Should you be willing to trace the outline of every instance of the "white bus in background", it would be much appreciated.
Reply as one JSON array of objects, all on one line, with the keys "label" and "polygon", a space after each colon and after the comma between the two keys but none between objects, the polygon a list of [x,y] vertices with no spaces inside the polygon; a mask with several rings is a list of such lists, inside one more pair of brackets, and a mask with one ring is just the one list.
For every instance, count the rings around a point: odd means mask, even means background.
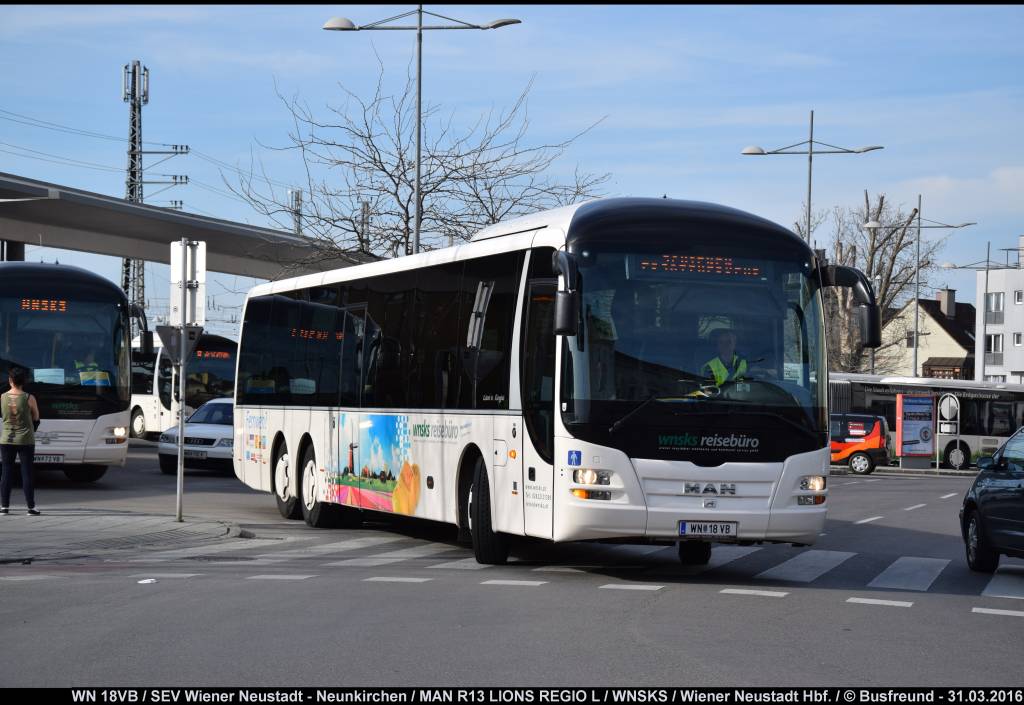
[{"label": "white bus in background", "polygon": [[35,469],[61,469],[70,480],[95,481],[104,475],[109,465],[124,465],[127,455],[130,347],[129,305],[123,291],[112,282],[96,274],[74,266],[21,262],[0,263],[0,387],[7,391],[7,370],[16,364],[30,371],[25,389],[37,398],[42,422],[35,434]]},{"label": "white bus in background", "polygon": [[[177,423],[176,385],[172,363],[161,346],[156,346],[151,354],[141,352],[137,338],[133,345],[132,355],[130,435],[134,438],[156,436]],[[208,400],[233,395],[237,343],[225,337],[203,333],[187,364],[185,412],[187,416]]]},{"label": "white bus in background", "polygon": [[[677,545],[683,563],[706,563],[713,542],[814,544],[825,522],[829,457],[827,381],[821,289],[829,284],[853,288],[865,342],[878,345],[878,312],[869,283],[856,269],[825,266],[793,232],[750,214],[710,204],[662,199],[608,199],[552,210],[488,227],[457,247],[260,285],[249,291],[239,346],[234,437],[236,475],[247,485],[274,494],[281,514],[319,527],[358,521],[362,510],[389,512],[455,524],[483,564],[505,562],[512,535],[560,541],[609,540]],[[701,376],[702,365],[717,354],[712,338],[721,327],[734,330],[749,368],[744,379],[717,384]]]},{"label": "white bus in background", "polygon": [[942,423],[936,435],[936,444],[942,466],[955,469],[966,469],[981,456],[991,455],[1024,424],[1024,385],[1000,382],[840,373],[831,373],[830,378],[832,413],[856,413],[887,417],[891,438],[890,448],[895,448],[897,393],[932,393],[937,399],[945,394],[953,394],[959,402],[959,435],[946,433]]}]

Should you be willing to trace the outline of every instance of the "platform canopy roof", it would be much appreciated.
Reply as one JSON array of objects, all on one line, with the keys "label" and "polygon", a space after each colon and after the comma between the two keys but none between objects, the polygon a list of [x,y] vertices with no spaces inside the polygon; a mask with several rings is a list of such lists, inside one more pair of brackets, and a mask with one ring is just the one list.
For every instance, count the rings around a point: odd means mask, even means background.
[{"label": "platform canopy roof", "polygon": [[376,260],[376,256],[359,253],[326,256],[315,240],[290,233],[150,205],[131,203],[122,199],[0,172],[0,240],[165,263],[169,263],[171,242],[187,238],[206,242],[208,270],[272,280],[282,277],[333,269]]}]

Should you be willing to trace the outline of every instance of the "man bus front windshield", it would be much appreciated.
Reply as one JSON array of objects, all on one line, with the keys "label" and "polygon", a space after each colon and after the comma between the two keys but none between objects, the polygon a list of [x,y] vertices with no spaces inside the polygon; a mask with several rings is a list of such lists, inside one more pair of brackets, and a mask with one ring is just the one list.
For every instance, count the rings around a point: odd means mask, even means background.
[{"label": "man bus front windshield", "polygon": [[[747,239],[732,244],[726,238],[707,246],[666,242],[646,246],[625,236],[618,241],[578,242],[574,250],[580,273],[581,325],[579,336],[566,339],[563,356],[563,420],[573,436],[623,449],[635,457],[699,459],[703,437],[712,432],[739,450],[747,449],[746,460],[769,460],[824,447],[826,398],[820,293],[808,250],[788,243],[762,243],[760,253]],[[719,453],[708,462],[721,462],[730,458]]]}]

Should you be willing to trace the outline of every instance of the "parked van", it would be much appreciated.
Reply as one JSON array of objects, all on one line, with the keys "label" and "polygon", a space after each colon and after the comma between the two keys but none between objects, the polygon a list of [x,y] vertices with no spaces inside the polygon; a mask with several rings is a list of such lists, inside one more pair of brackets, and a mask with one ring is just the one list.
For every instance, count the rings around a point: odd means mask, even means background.
[{"label": "parked van", "polygon": [[830,414],[831,460],[832,464],[847,464],[852,472],[865,475],[873,472],[877,465],[889,465],[889,454],[888,425],[885,417],[853,414]]}]

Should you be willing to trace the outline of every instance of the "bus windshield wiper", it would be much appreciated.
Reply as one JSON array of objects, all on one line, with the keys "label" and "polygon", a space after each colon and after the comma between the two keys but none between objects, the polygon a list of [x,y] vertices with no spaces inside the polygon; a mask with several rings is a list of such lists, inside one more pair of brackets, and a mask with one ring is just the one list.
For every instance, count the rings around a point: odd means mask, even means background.
[{"label": "bus windshield wiper", "polygon": [[[629,411],[610,426],[608,430],[609,434],[615,433],[628,420],[653,401],[674,401],[679,397],[656,394],[652,394]],[[677,380],[677,382],[689,382],[698,384],[702,383],[696,379],[685,378]]]},{"label": "bus windshield wiper", "polygon": [[[818,432],[806,426],[775,412],[759,411],[749,411],[745,409],[737,409],[738,413],[749,415],[766,416],[780,421],[800,431],[806,435],[814,438],[818,438]],[[808,418],[805,414],[804,418]]]}]

